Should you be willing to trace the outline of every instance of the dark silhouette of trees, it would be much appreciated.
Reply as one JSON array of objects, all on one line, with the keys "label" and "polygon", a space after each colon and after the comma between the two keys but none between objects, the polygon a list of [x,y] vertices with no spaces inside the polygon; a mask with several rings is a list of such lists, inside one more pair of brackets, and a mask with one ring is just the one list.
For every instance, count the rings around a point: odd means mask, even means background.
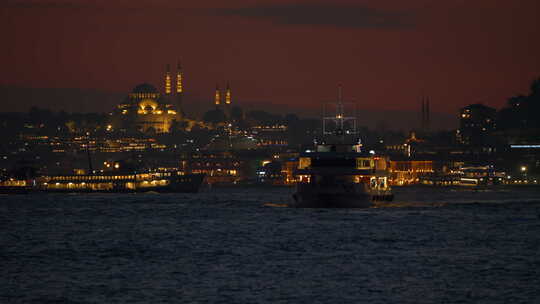
[{"label": "dark silhouette of trees", "polygon": [[222,123],[226,121],[226,116],[224,112],[220,109],[216,109],[208,111],[203,115],[203,120],[206,122],[213,123],[215,124]]},{"label": "dark silhouette of trees", "polygon": [[243,111],[240,107],[236,106],[233,106],[231,110],[231,119],[232,121],[239,122],[243,120]]},{"label": "dark silhouette of trees", "polygon": [[520,95],[509,98],[506,107],[500,110],[498,114],[497,127],[499,130],[522,129],[540,129],[540,121],[539,117],[540,111],[540,77],[531,83],[529,95]]},{"label": "dark silhouette of trees", "polygon": [[247,117],[248,115],[248,118],[254,121],[258,124],[262,124],[271,125],[279,123],[282,121],[282,116],[280,115],[268,113],[268,112],[260,110],[255,110],[248,112]]}]

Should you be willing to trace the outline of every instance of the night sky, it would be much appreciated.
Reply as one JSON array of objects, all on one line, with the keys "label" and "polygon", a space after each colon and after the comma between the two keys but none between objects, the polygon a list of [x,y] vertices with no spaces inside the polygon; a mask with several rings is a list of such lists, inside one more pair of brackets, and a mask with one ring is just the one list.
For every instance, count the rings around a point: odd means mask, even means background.
[{"label": "night sky", "polygon": [[[125,94],[138,83],[146,82],[161,85],[161,76],[167,63],[175,66],[178,59],[182,60],[185,76],[185,87],[193,100],[207,100],[210,106],[216,81],[223,86],[229,80],[236,100],[243,104],[269,103],[274,107],[284,105],[292,108],[319,109],[321,101],[334,98],[338,82],[344,86],[344,98],[357,101],[362,108],[389,110],[417,110],[421,94],[430,95],[433,111],[450,113],[467,104],[479,102],[500,108],[510,96],[527,92],[531,79],[540,76],[540,5],[538,0],[488,1],[379,0],[375,1],[189,1],[155,0],[127,1],[98,0],[94,1],[3,0],[0,5],[0,31],[3,42],[0,48],[0,84],[4,90],[11,87],[36,88],[60,88],[87,89]],[[18,110],[13,103],[5,103],[3,111]],[[100,100],[88,101],[98,108]],[[47,107],[50,101],[44,100],[39,106]]]}]

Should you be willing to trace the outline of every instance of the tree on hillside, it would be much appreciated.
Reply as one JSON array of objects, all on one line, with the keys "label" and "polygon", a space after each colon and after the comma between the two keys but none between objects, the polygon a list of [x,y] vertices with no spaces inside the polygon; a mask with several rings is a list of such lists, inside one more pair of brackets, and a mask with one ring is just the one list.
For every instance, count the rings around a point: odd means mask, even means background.
[{"label": "tree on hillside", "polygon": [[510,97],[507,102],[507,107],[500,110],[498,114],[497,124],[498,130],[519,129],[536,129],[540,128],[540,121],[539,117],[540,111],[540,77],[531,82],[529,95],[521,95]]},{"label": "tree on hillside", "polygon": [[224,112],[222,110],[218,109],[214,109],[214,110],[207,111],[203,116],[203,120],[206,122],[212,123],[216,124],[221,123],[226,121],[226,117]]}]

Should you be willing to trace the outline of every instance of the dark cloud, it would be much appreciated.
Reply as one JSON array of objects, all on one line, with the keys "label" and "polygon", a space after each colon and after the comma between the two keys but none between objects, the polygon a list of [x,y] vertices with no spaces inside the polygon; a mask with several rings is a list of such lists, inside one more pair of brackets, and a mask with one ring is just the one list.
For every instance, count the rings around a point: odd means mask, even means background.
[{"label": "dark cloud", "polygon": [[58,11],[91,15],[98,13],[101,15],[127,16],[132,15],[160,16],[159,20],[155,21],[151,24],[145,23],[138,24],[136,27],[144,31],[151,31],[155,29],[157,24],[161,23],[168,18],[179,17],[189,15],[202,15],[199,10],[193,9],[187,9],[180,7],[169,7],[158,4],[147,2],[124,2],[120,3],[100,1],[91,2],[87,1],[72,1],[72,2],[57,0],[39,0],[35,1],[23,0],[8,0],[5,2],[0,2],[0,9],[15,11],[26,11],[42,11],[48,13],[52,11]]},{"label": "dark cloud", "polygon": [[86,4],[78,2],[73,2],[61,1],[49,0],[51,1],[46,0],[34,1],[8,0],[0,5],[0,7],[9,8],[32,9],[76,9],[87,8],[92,7]]},{"label": "dark cloud", "polygon": [[216,12],[220,15],[239,16],[274,20],[276,22],[284,24],[299,25],[316,25],[361,28],[406,28],[412,26],[411,18],[410,14],[402,12],[385,11],[363,6],[359,6],[328,4],[298,4],[294,5],[276,5],[227,9],[221,9]]}]

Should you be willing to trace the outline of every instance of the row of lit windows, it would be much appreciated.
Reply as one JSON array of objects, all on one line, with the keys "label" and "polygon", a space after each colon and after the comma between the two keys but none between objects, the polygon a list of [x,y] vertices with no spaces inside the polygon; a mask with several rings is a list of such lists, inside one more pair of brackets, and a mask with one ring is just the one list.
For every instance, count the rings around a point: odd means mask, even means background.
[{"label": "row of lit windows", "polygon": [[283,125],[272,125],[270,126],[266,125],[264,126],[255,126],[251,128],[256,129],[287,129],[287,126]]},{"label": "row of lit windows", "polygon": [[154,99],[159,97],[159,94],[157,93],[132,93],[128,95],[132,98],[154,98]]},{"label": "row of lit windows", "polygon": [[193,154],[192,153],[191,158],[232,158],[232,155],[229,153],[220,153],[218,154]]},{"label": "row of lit windows", "polygon": [[263,141],[258,144],[259,145],[265,146],[274,145],[288,145],[288,142],[283,140],[277,140],[273,141],[269,140],[267,141]]},{"label": "row of lit windows", "polygon": [[193,163],[192,165],[200,167],[202,166],[211,167],[222,167],[231,166],[231,165],[235,167],[239,166],[239,163],[237,162],[235,162],[231,164],[212,163],[206,162],[208,163],[204,163],[196,162],[198,163]]},{"label": "row of lit windows", "polygon": [[152,177],[169,177],[173,174],[170,172],[161,172],[159,173],[144,174],[132,175],[107,175],[85,176],[56,176],[50,177],[50,180],[55,181],[92,181],[101,180],[99,181],[106,180],[115,180],[138,179],[138,180],[151,178]]},{"label": "row of lit windows", "polygon": [[97,175],[95,176],[54,176],[50,178],[51,180],[56,181],[86,181],[105,180],[113,180],[130,179],[134,179],[136,175],[119,175],[109,176]]},{"label": "row of lit windows", "polygon": [[192,170],[192,173],[197,174],[205,174],[211,176],[237,176],[239,172],[236,170],[220,170],[222,169],[215,170],[211,170],[199,169],[197,170]]}]

